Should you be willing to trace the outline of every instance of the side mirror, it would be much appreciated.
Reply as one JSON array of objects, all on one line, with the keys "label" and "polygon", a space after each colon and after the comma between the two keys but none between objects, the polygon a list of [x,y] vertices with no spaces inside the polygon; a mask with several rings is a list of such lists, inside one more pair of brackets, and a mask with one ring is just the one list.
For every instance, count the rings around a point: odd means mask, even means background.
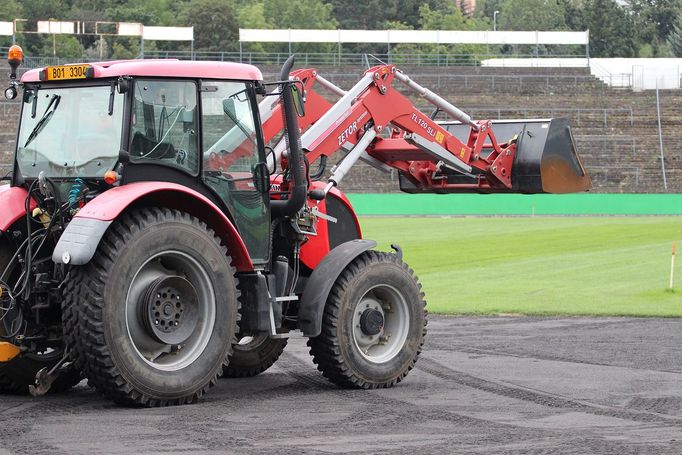
[{"label": "side mirror", "polygon": [[130,80],[127,78],[119,77],[117,81],[117,85],[118,93],[123,94],[128,92],[130,88]]},{"label": "side mirror", "polygon": [[270,175],[267,163],[263,162],[259,162],[253,166],[252,170],[254,185],[257,191],[261,194],[267,194],[270,189]]},{"label": "side mirror", "polygon": [[300,90],[296,83],[290,85],[294,105],[296,112],[299,117],[305,117],[305,111],[303,95]]}]

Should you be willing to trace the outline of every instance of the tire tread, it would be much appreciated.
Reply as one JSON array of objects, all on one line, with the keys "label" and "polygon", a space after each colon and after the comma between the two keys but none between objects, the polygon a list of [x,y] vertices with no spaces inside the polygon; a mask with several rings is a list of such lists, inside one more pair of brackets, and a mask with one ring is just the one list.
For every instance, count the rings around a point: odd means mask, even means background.
[{"label": "tire tread", "polygon": [[[336,280],[328,297],[323,315],[321,335],[308,339],[308,345],[315,364],[320,372],[333,383],[341,387],[366,389],[387,388],[392,387],[403,380],[408,373],[413,369],[421,352],[427,331],[428,315],[421,284],[412,269],[396,254],[370,250],[361,254],[348,265]],[[420,304],[424,312],[424,325],[417,351],[410,363],[391,380],[386,382],[370,382],[356,375],[343,356],[340,347],[340,340],[337,334],[339,325],[339,315],[344,294],[350,291],[351,280],[369,267],[387,262],[398,265],[408,273],[419,287]]]},{"label": "tire tread", "polygon": [[[214,385],[228,362],[231,345],[221,367],[206,385],[192,394],[180,398],[158,399],[137,390],[126,381],[112,359],[112,354],[105,340],[103,316],[104,306],[103,294],[108,272],[119,249],[132,236],[151,224],[176,221],[183,221],[207,232],[219,246],[225,255],[229,257],[227,249],[213,231],[206,224],[184,212],[163,208],[145,208],[122,215],[109,229],[102,240],[95,255],[88,265],[73,270],[73,284],[68,287],[70,296],[67,302],[65,314],[67,318],[65,325],[73,329],[73,335],[68,338],[70,348],[74,354],[74,362],[82,368],[91,385],[101,394],[119,404],[134,406],[155,407],[188,404],[196,402]],[[237,270],[230,265],[230,273],[234,276]],[[239,290],[235,289],[238,303]]]}]

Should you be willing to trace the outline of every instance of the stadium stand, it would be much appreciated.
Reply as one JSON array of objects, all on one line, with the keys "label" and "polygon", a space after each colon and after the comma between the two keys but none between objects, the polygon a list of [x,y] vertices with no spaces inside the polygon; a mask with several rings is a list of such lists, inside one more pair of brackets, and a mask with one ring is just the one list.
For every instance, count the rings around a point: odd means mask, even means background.
[{"label": "stadium stand", "polygon": [[[437,92],[476,118],[541,118],[565,116],[571,118],[574,128],[573,132],[578,149],[593,180],[595,192],[632,193],[655,193],[664,191],[660,158],[655,91],[634,92],[628,89],[611,88],[591,74],[588,68],[505,68],[477,67],[437,68],[416,67],[402,69],[414,79]],[[682,119],[680,104],[682,93],[678,90],[660,91],[662,133],[669,193],[682,191],[682,161],[674,146],[682,136],[679,126]],[[384,176],[367,165],[359,164],[344,184],[347,191],[362,192],[397,191],[396,176]],[[344,68],[320,68],[320,73],[344,89],[357,81],[357,73],[351,74]],[[419,107],[428,106],[417,100]]]},{"label": "stadium stand", "polygon": [[[634,92],[628,89],[611,88],[589,73],[589,68],[519,68],[463,67],[449,68],[405,67],[403,70],[421,84],[432,89],[476,118],[540,118],[564,116],[572,119],[574,136],[578,149],[593,180],[595,192],[628,193],[651,193],[664,192],[663,178],[660,159],[656,101],[655,91]],[[668,192],[682,192],[682,158],[675,148],[682,138],[682,93],[678,90],[660,91],[662,137],[664,146]],[[397,176],[382,173],[360,162],[342,184],[346,192],[398,192]],[[11,162],[20,107],[18,102],[0,101],[0,173],[7,172],[1,167]],[[319,67],[320,73],[343,89],[350,88],[358,79],[363,70],[358,67]],[[262,68],[266,79],[276,80],[280,68],[267,66]],[[419,107],[429,108],[422,100],[415,100]]]}]

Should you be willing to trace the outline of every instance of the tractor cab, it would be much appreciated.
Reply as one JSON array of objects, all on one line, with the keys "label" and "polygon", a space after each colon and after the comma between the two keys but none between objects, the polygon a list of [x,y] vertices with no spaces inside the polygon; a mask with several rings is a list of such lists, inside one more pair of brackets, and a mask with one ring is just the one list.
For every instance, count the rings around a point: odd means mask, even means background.
[{"label": "tractor cab", "polygon": [[256,101],[257,91],[262,91],[262,75],[255,67],[235,63],[162,61],[123,61],[49,67],[28,71],[21,79],[23,95],[14,174],[15,186],[42,176],[57,182],[64,200],[77,189],[88,189],[91,197],[105,189],[122,184],[154,181],[173,182],[195,190],[216,204],[236,226],[253,262],[263,264],[269,259],[269,245],[262,240],[268,238],[270,222],[268,173],[263,171],[266,160]]}]

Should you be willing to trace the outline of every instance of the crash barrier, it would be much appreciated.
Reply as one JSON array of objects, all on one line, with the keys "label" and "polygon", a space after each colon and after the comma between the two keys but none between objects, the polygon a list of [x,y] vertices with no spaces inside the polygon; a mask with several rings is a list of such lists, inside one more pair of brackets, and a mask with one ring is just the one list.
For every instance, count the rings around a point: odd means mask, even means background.
[{"label": "crash barrier", "polygon": [[538,194],[534,195],[512,194],[497,194],[493,195],[477,194],[397,194],[352,194],[348,195],[358,215],[409,215],[454,216],[532,216],[555,215],[682,215],[682,194],[572,194],[560,195]]}]

